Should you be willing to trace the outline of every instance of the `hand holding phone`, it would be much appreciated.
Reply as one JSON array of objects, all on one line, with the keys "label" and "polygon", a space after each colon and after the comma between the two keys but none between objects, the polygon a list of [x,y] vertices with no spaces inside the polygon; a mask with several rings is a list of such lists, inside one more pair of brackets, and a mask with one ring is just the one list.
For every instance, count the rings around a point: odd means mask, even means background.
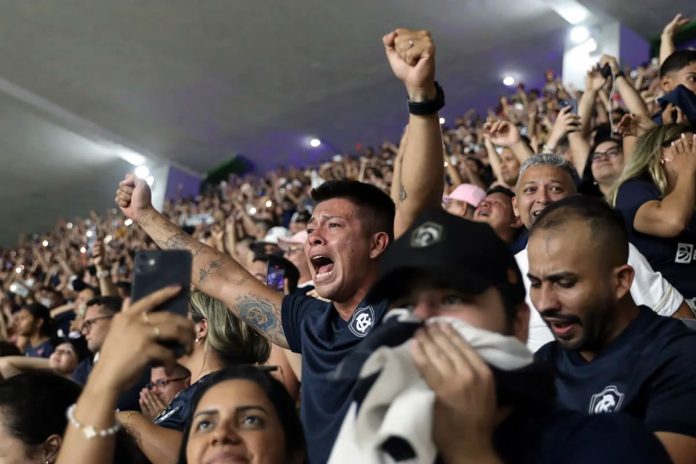
[{"label": "hand holding phone", "polygon": [[[174,298],[167,300],[154,311],[167,311],[183,316],[188,316],[189,292],[192,263],[192,258],[190,252],[183,250],[155,250],[153,251],[141,251],[136,253],[134,267],[134,278],[131,296],[133,303],[156,291],[172,285],[179,285],[183,289]],[[160,343],[173,350],[177,358],[185,353],[184,347],[179,344],[164,341]]]}]

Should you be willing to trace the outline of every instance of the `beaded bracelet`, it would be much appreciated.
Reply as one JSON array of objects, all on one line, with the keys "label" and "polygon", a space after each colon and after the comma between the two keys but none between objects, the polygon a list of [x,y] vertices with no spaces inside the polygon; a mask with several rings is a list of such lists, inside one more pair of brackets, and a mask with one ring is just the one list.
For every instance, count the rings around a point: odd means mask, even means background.
[{"label": "beaded bracelet", "polygon": [[77,404],[73,404],[67,409],[66,416],[70,424],[76,428],[82,431],[87,440],[97,437],[107,437],[116,434],[121,428],[121,424],[116,421],[116,424],[109,428],[100,430],[95,429],[93,426],[89,425],[86,426],[82,424],[75,418],[74,413]]}]

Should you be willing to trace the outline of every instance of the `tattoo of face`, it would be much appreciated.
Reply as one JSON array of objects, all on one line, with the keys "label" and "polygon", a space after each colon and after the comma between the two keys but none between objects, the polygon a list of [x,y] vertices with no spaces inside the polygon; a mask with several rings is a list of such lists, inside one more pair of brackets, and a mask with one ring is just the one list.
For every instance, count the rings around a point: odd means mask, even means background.
[{"label": "tattoo of face", "polygon": [[399,194],[399,198],[400,202],[403,202],[408,196],[402,183],[400,186]]},{"label": "tattoo of face", "polygon": [[223,266],[219,259],[212,261],[206,266],[199,270],[199,283],[203,283],[211,273],[212,274],[214,273]]},{"label": "tattoo of face", "polygon": [[238,309],[240,318],[257,329],[265,333],[273,342],[283,345],[287,345],[280,317],[280,310],[275,305],[265,298],[251,295],[241,296],[236,299],[236,305]]}]

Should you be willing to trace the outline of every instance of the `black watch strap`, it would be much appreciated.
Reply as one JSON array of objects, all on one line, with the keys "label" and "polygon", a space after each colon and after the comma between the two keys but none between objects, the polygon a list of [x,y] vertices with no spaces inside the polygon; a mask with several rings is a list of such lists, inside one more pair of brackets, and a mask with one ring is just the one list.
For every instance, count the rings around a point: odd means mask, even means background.
[{"label": "black watch strap", "polygon": [[434,99],[421,102],[414,102],[408,99],[408,109],[410,114],[421,116],[431,115],[436,113],[445,106],[445,102],[444,91],[440,85],[436,82],[434,82],[436,90],[436,95]]}]

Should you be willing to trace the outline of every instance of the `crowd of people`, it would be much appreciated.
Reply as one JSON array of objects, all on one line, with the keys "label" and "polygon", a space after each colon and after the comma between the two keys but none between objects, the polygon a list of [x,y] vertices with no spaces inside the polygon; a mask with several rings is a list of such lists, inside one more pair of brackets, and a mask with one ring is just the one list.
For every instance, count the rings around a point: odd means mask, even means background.
[{"label": "crowd of people", "polygon": [[[407,123],[400,141],[336,157],[320,166],[286,167],[260,175],[234,176],[194,197],[168,202],[160,212],[152,206],[148,183],[130,174],[116,187],[115,209],[81,219],[61,220],[50,233],[23,236],[16,247],[1,251],[2,309],[0,319],[0,456],[12,456],[12,462],[81,463],[138,462],[171,463],[251,462],[285,463],[418,462],[477,463],[696,462],[696,320],[696,50],[675,50],[672,36],[687,20],[678,14],[664,29],[659,57],[633,70],[622,67],[615,57],[604,55],[587,74],[584,90],[567,88],[551,70],[542,89],[519,87],[483,116],[469,111],[450,126],[441,126],[438,111],[445,105],[445,90],[435,81],[435,46],[430,32],[398,29],[382,37],[388,63],[408,95]],[[168,286],[136,301],[129,300],[138,250],[188,250],[192,256],[191,287]],[[183,291],[190,301],[186,316],[156,309]]]}]

